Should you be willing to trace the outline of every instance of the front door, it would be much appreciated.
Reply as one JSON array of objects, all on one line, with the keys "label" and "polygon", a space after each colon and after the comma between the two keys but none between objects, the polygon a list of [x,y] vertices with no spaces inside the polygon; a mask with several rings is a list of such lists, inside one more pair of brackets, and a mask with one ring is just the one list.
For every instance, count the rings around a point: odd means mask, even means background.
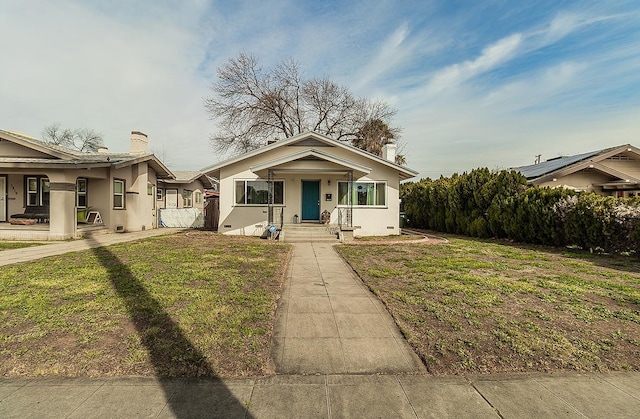
[{"label": "front door", "polygon": [[306,180],[302,180],[302,221],[320,221],[320,181],[314,180],[315,181]]},{"label": "front door", "polygon": [[0,176],[0,222],[5,222],[7,219],[7,212],[6,189],[6,177]]}]

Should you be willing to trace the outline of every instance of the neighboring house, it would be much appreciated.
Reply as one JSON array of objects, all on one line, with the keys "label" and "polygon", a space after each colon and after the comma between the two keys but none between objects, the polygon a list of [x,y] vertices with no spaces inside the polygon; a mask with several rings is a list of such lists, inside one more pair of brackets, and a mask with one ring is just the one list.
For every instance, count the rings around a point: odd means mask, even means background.
[{"label": "neighboring house", "polygon": [[523,174],[530,184],[546,187],[564,187],[579,191],[590,191],[604,196],[631,197],[640,195],[640,149],[628,144],[582,154],[554,158],[538,164],[513,168]]},{"label": "neighboring house", "polygon": [[[127,153],[109,153],[105,147],[94,153],[82,153],[58,146],[49,144],[19,133],[0,130],[0,228],[11,220],[11,216],[29,218],[36,213],[39,221],[48,226],[47,239],[67,239],[77,236],[78,222],[84,221],[87,213],[94,212],[90,221],[100,221],[104,227],[114,231],[135,231],[159,227],[157,212],[158,205],[166,207],[164,191],[160,200],[158,190],[177,189],[183,198],[178,200],[177,208],[192,207],[202,209],[202,205],[197,203],[198,198],[188,193],[200,192],[200,198],[204,189],[199,176],[178,179],[157,157],[147,151],[148,139],[144,133],[133,131],[131,135],[131,150]],[[21,234],[21,238],[29,237]]]},{"label": "neighboring house", "polygon": [[399,223],[399,187],[401,181],[416,176],[418,172],[395,164],[395,144],[390,144],[384,149],[382,158],[328,137],[313,132],[309,132],[278,141],[204,169],[205,174],[219,179],[220,184],[219,221],[218,231],[227,234],[260,235],[271,225],[294,223],[331,223],[346,229],[352,229],[355,236],[400,234]]},{"label": "neighboring house", "polygon": [[165,227],[180,227],[199,228],[204,227],[204,214],[203,214],[206,178],[201,172],[195,171],[174,171],[175,179],[163,179],[159,180],[156,193],[160,219],[160,226]]}]

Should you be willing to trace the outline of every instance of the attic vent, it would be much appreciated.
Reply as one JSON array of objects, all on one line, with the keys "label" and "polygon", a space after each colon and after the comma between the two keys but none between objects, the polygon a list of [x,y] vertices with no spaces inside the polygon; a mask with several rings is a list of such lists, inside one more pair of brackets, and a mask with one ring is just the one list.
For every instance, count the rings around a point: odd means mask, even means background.
[{"label": "attic vent", "polygon": [[616,155],[608,158],[605,160],[620,161],[634,161],[634,158],[630,157],[632,156],[622,155]]},{"label": "attic vent", "polygon": [[308,138],[296,142],[288,145],[291,146],[299,146],[318,147],[333,147],[333,146],[313,138]]}]

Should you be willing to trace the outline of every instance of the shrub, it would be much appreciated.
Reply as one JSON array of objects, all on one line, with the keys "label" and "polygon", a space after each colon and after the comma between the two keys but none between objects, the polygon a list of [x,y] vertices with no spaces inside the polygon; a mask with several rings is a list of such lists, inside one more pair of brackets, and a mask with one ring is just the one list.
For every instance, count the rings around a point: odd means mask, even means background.
[{"label": "shrub", "polygon": [[578,193],[562,188],[551,189],[527,186],[525,177],[514,171],[491,172],[485,168],[447,178],[442,177],[436,180],[426,179],[402,185],[401,198],[411,226],[415,227],[476,237],[508,238],[516,241],[557,246],[572,245],[586,249],[625,253],[635,253],[640,247],[640,197],[625,199],[598,196],[592,193]]}]

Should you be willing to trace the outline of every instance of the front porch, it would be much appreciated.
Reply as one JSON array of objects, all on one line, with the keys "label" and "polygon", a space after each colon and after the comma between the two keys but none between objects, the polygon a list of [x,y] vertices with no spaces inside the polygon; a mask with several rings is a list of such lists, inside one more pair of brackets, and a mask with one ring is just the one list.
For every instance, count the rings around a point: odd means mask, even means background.
[{"label": "front porch", "polygon": [[[52,240],[50,236],[50,223],[39,223],[31,225],[13,225],[8,222],[0,222],[0,240],[33,241],[48,241]],[[73,238],[82,238],[90,235],[105,234],[114,232],[104,225],[86,224],[78,224]]]}]

